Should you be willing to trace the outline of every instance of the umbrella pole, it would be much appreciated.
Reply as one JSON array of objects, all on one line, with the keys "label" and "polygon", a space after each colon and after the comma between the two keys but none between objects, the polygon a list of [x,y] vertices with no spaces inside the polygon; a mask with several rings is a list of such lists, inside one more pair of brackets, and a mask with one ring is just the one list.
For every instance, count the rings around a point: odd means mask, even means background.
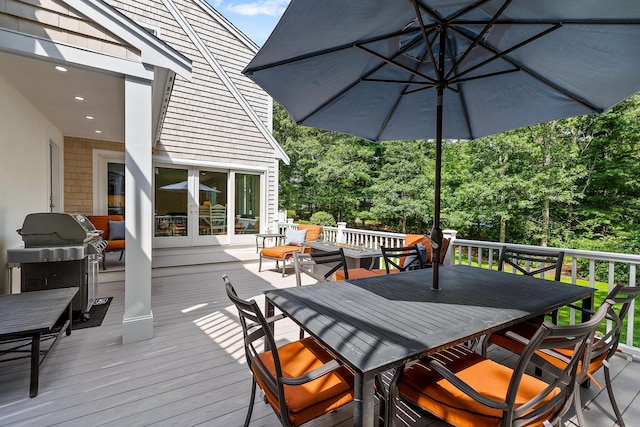
[{"label": "umbrella pole", "polygon": [[440,228],[440,204],[441,182],[442,154],[442,122],[443,108],[442,104],[444,89],[440,86],[437,90],[436,144],[435,163],[434,202],[434,215],[433,226],[430,237],[432,241],[432,267],[433,273],[432,290],[439,290],[439,270],[442,244],[443,240],[443,234]]},{"label": "umbrella pole", "polygon": [[443,110],[443,100],[445,85],[445,58],[446,28],[441,28],[439,36],[438,69],[438,81],[435,87],[437,92],[436,119],[436,142],[435,165],[434,200],[434,215],[433,226],[430,237],[432,241],[432,267],[433,271],[432,290],[439,290],[439,270],[443,238],[443,234],[440,228],[441,175],[442,163],[442,144]]}]

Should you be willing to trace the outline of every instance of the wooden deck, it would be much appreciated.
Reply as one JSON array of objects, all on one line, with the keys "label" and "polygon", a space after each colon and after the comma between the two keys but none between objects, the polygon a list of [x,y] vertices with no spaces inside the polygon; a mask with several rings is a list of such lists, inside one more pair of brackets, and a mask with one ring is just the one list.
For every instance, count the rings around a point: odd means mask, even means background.
[{"label": "wooden deck", "polygon": [[[257,272],[257,263],[244,261],[165,269],[154,273],[152,304],[156,337],[145,342],[121,345],[124,289],[123,282],[100,283],[99,295],[115,297],[101,327],[73,331],[71,336],[62,338],[41,369],[39,396],[29,399],[29,359],[0,364],[0,426],[196,426],[238,426],[244,423],[250,386],[249,371],[245,365],[237,314],[225,296],[222,275],[228,274],[241,297],[262,300],[262,291],[278,287],[295,286],[295,277],[291,275],[283,279],[276,271]],[[640,364],[618,357],[613,360],[614,389],[628,426],[640,418]],[[595,427],[615,425],[606,392],[593,387],[581,390],[586,421]],[[444,426],[448,425],[405,409],[399,411],[399,426]],[[269,407],[258,402],[254,410],[251,426],[274,426],[279,424]],[[351,426],[350,407],[324,419],[323,425]],[[279,340],[296,338],[298,330],[291,324],[277,329]],[[568,414],[564,425],[575,426],[574,417]]]}]

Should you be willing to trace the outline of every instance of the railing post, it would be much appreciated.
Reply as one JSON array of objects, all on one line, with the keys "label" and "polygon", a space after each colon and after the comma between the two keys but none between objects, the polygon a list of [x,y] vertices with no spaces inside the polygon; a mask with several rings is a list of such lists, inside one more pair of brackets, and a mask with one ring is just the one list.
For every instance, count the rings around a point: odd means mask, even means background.
[{"label": "railing post", "polygon": [[455,256],[454,243],[456,239],[457,230],[452,230],[443,230],[443,236],[450,240],[449,245],[442,261],[442,265],[453,265],[456,261],[452,258]]},{"label": "railing post", "polygon": [[336,242],[342,244],[346,243],[346,236],[344,231],[346,227],[346,222],[338,222],[337,224],[338,230],[337,228]]}]

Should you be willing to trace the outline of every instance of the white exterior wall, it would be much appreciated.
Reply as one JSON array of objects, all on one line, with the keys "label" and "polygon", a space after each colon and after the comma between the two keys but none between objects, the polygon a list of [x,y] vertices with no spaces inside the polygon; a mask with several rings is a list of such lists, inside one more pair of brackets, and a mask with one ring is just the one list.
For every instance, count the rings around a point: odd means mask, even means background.
[{"label": "white exterior wall", "polygon": [[[49,167],[49,140],[56,142],[63,150],[63,134],[36,109],[0,75],[0,149],[4,154],[0,156],[0,265],[6,265],[6,249],[22,246],[23,242],[16,230],[22,227],[25,216],[31,212],[49,212],[48,199]],[[0,294],[9,293],[9,271],[4,269],[0,277]],[[19,277],[19,270],[14,268],[14,277]]]}]

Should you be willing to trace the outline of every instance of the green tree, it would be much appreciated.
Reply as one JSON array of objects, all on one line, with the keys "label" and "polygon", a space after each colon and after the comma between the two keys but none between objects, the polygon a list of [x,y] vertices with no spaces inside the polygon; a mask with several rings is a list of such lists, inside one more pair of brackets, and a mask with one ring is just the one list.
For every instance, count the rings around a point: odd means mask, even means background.
[{"label": "green tree", "polygon": [[402,232],[407,232],[408,228],[419,229],[424,229],[426,224],[431,222],[433,211],[433,148],[428,147],[433,144],[420,141],[390,141],[381,143],[380,162],[381,166],[379,175],[370,189],[372,203],[371,212],[379,220]]},{"label": "green tree", "polygon": [[592,238],[613,236],[623,233],[638,233],[639,227],[637,213],[640,209],[640,97],[636,95],[601,116],[584,116],[573,120],[573,124],[581,145],[581,155],[588,172],[580,183],[584,189],[585,197],[580,206],[576,207],[575,214],[579,222],[578,228],[583,236]]}]

